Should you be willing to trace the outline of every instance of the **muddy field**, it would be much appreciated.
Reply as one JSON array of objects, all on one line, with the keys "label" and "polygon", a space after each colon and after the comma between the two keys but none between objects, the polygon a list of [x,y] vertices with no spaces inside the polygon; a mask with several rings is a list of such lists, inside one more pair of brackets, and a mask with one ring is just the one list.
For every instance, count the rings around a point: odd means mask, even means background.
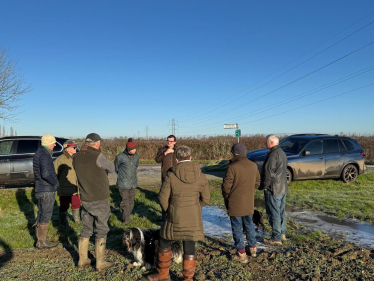
[{"label": "muddy field", "polygon": [[[203,213],[206,236],[204,241],[197,243],[197,272],[194,280],[374,280],[374,249],[369,242],[374,242],[372,233],[367,236],[368,243],[364,248],[353,239],[349,241],[348,233],[330,233],[321,227],[333,224],[325,221],[307,222],[315,214],[302,212],[302,216],[288,209],[288,223],[287,236],[289,240],[280,247],[266,247],[262,242],[263,238],[270,232],[270,226],[264,216],[265,229],[258,231],[257,236],[259,252],[257,258],[251,258],[249,263],[245,265],[231,261],[231,255],[235,253],[227,217],[218,206],[205,207]],[[107,260],[115,262],[115,266],[103,273],[97,273],[94,269],[94,242],[92,238],[89,249],[93,267],[78,271],[76,267],[78,262],[77,243],[77,236],[81,225],[72,227],[68,235],[70,240],[63,236],[56,236],[55,240],[60,242],[59,246],[55,248],[41,251],[33,248],[9,250],[5,240],[0,238],[0,280],[146,280],[147,272],[141,268],[133,266],[134,258],[122,244],[122,238],[123,228],[118,228],[117,214],[110,224],[111,229],[108,238],[108,249]],[[158,165],[142,165],[138,170],[141,193],[146,194],[143,206],[135,206],[135,212],[139,214],[139,224],[142,223],[141,215],[147,217],[146,205],[157,197],[157,190],[160,180],[160,169]],[[182,265],[173,263],[171,270],[172,280],[182,280]],[[223,174],[207,175],[209,179],[219,179]],[[109,183],[114,184],[116,179],[112,176]],[[352,233],[361,231],[352,226]],[[310,227],[311,223],[315,223],[315,227]],[[262,205],[257,201],[257,206]],[[152,216],[147,218],[152,221]],[[301,221],[296,217],[301,216]],[[372,225],[368,224],[369,229]]]}]

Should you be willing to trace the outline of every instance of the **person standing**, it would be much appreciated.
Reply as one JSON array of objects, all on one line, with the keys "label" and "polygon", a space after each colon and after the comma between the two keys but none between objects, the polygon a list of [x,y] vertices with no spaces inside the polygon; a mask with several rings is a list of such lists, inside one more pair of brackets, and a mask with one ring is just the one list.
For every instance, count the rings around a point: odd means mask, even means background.
[{"label": "person standing", "polygon": [[79,221],[79,211],[81,203],[78,193],[77,180],[76,174],[73,165],[73,156],[76,152],[77,148],[77,144],[73,141],[68,140],[63,145],[63,154],[56,159],[54,163],[55,170],[59,183],[59,187],[57,191],[60,201],[59,214],[61,226],[66,229],[67,223],[66,213],[71,203],[71,207],[74,221]]},{"label": "person standing", "polygon": [[82,204],[81,217],[83,227],[78,242],[79,256],[78,269],[87,267],[92,263],[88,257],[88,246],[90,237],[95,231],[95,243],[96,270],[101,271],[111,267],[115,264],[104,261],[107,233],[109,232],[108,221],[110,214],[109,195],[110,197],[109,182],[107,173],[115,173],[114,164],[107,159],[99,150],[101,143],[101,137],[95,133],[91,133],[86,136],[84,147],[73,157],[73,165],[76,172]]},{"label": "person standing", "polygon": [[[176,146],[176,137],[173,135],[169,135],[167,138],[167,145],[163,147],[159,148],[159,149],[155,158],[156,163],[161,163],[161,185],[162,185],[166,177],[168,170],[176,166],[177,164],[175,153]],[[162,213],[162,219],[160,220],[164,221],[165,219],[166,214],[163,210]]]},{"label": "person standing", "polygon": [[116,173],[118,174],[117,179],[117,183],[116,185],[119,190],[122,200],[120,204],[120,207],[123,212],[122,215],[122,223],[129,223],[131,219],[130,218],[134,205],[135,195],[135,191],[137,187],[137,170],[139,163],[139,157],[136,151],[136,144],[130,137],[126,145],[126,149],[122,152],[117,155],[114,162],[115,168]]},{"label": "person standing", "polygon": [[35,182],[35,198],[37,199],[38,211],[35,225],[36,227],[36,232],[37,240],[36,247],[40,249],[49,248],[57,246],[58,242],[51,242],[47,240],[48,226],[52,216],[55,199],[55,192],[58,187],[58,180],[54,168],[52,156],[54,147],[56,146],[56,141],[55,137],[49,134],[42,135],[41,142],[42,146],[38,148],[33,158],[33,166]]},{"label": "person standing", "polygon": [[202,217],[202,207],[208,203],[210,199],[210,192],[208,182],[204,174],[201,173],[200,166],[191,162],[191,149],[186,146],[179,146],[176,151],[177,166],[168,171],[167,175],[164,181],[159,194],[159,201],[162,208],[167,213],[166,218],[161,227],[158,254],[158,273],[150,275],[147,278],[152,281],[163,280],[171,280],[169,272],[172,254],[171,249],[171,241],[176,240],[182,240],[184,252],[183,259],[183,272],[184,280],[192,280],[195,273],[196,266],[195,241],[199,241],[204,240],[204,233]]},{"label": "person standing", "polygon": [[256,257],[257,250],[256,249],[255,226],[252,220],[252,218],[254,211],[254,198],[255,190],[260,186],[261,178],[256,164],[248,159],[246,155],[247,150],[245,145],[242,143],[237,143],[232,146],[231,152],[233,157],[228,166],[226,174],[223,180],[222,188],[222,192],[227,210],[230,219],[235,246],[237,252],[232,259],[243,263],[248,263],[248,257],[246,253],[243,234],[243,227],[245,227],[246,233],[246,239],[249,247],[249,251],[252,257]]},{"label": "person standing", "polygon": [[262,178],[261,187],[264,191],[266,210],[269,222],[272,228],[271,239],[264,239],[264,244],[275,245],[282,245],[282,241],[286,241],[286,216],[285,212],[286,198],[286,194],[288,193],[287,172],[287,157],[286,155],[279,145],[279,137],[273,134],[266,137],[266,143],[269,150],[265,159],[264,162],[261,174]]}]

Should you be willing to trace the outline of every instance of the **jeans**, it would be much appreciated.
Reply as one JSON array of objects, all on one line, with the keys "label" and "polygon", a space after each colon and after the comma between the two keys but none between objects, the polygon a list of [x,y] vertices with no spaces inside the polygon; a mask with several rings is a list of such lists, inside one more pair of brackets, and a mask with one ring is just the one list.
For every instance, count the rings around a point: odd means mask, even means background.
[{"label": "jeans", "polygon": [[264,190],[266,210],[269,222],[272,228],[272,234],[271,239],[275,241],[281,241],[281,235],[286,233],[286,216],[285,212],[286,198],[286,194],[273,195],[270,191]]},{"label": "jeans", "polygon": [[88,238],[95,232],[96,239],[106,238],[109,231],[108,221],[110,214],[110,210],[109,199],[105,199],[103,200],[90,202],[82,201],[81,219],[83,224],[83,228],[80,237]]},{"label": "jeans", "polygon": [[119,189],[119,192],[121,196],[122,200],[120,204],[120,208],[121,208],[123,212],[122,220],[125,224],[126,223],[130,222],[130,216],[134,207],[135,193],[135,189]]},{"label": "jeans", "polygon": [[37,206],[38,204],[38,211],[36,221],[42,224],[48,223],[51,219],[53,211],[53,208],[55,200],[55,192],[40,192],[36,193],[35,192],[35,197],[38,201]]},{"label": "jeans", "polygon": [[81,205],[81,202],[78,194],[74,194],[76,195],[68,196],[60,196],[60,203],[59,212],[66,212],[68,209],[70,204],[71,204],[71,208],[72,210],[77,209],[79,209]]},{"label": "jeans", "polygon": [[256,245],[255,230],[255,226],[252,220],[252,215],[248,216],[238,217],[234,217],[230,216],[231,226],[232,226],[232,230],[235,246],[237,250],[246,248],[245,247],[243,233],[243,223],[246,229],[246,240],[250,247],[254,247]]},{"label": "jeans", "polygon": [[[183,249],[184,255],[195,255],[195,241],[183,241]],[[161,237],[160,236],[159,244],[161,249],[165,249],[171,247],[171,240],[167,240]]]}]

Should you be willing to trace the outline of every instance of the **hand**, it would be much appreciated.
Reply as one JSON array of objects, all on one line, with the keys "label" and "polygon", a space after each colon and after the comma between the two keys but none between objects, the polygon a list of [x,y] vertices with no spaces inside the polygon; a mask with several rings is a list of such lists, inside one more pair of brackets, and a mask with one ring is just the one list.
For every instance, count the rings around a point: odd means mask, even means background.
[{"label": "hand", "polygon": [[170,153],[174,153],[174,149],[172,148],[168,148],[166,152],[165,151],[165,156]]}]

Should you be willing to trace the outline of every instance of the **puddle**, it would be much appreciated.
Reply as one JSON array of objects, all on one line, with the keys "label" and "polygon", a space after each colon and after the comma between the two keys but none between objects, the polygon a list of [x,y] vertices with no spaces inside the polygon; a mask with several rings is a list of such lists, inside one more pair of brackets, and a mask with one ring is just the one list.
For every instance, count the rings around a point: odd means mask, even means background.
[{"label": "puddle", "polygon": [[[287,217],[290,217],[300,224],[306,227],[310,231],[320,231],[334,237],[340,237],[344,235],[346,241],[368,248],[374,248],[374,225],[352,221],[347,219],[343,220],[338,219],[324,215],[318,215],[308,211],[294,211],[286,210]],[[203,206],[202,211],[203,221],[205,234],[210,236],[223,238],[228,237],[232,238],[231,224],[226,211],[216,206]],[[265,235],[270,235],[267,233],[263,234],[260,229],[256,236],[258,248],[270,248],[262,243],[263,237]]]}]

